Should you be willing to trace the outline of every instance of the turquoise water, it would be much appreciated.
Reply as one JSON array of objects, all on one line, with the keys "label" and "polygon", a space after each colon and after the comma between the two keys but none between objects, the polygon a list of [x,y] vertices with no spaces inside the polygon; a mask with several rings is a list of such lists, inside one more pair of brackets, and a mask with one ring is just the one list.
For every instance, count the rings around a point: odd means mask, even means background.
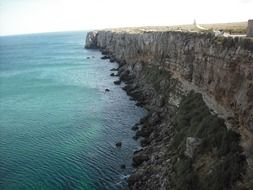
[{"label": "turquoise water", "polygon": [[[86,190],[101,189],[123,189],[126,185],[125,176],[131,172],[131,159],[133,151],[139,146],[132,138],[134,134],[130,127],[144,114],[143,110],[135,106],[135,102],[129,100],[125,92],[118,86],[113,85],[114,78],[109,76],[111,69],[118,65],[100,59],[101,55],[98,51],[83,49],[85,37],[85,32],[73,32],[69,33],[56,33],[25,35],[4,37],[0,38],[0,190],[58,189],[82,189]],[[116,141],[122,141],[122,148],[115,148]],[[121,164],[126,164],[127,168],[123,170],[119,168]],[[110,88],[110,92],[105,93],[105,88]]]}]

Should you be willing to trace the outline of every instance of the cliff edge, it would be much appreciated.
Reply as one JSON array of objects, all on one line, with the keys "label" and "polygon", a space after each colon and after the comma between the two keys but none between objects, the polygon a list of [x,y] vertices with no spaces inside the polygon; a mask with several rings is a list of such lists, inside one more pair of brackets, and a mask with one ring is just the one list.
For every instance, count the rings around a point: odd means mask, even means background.
[{"label": "cliff edge", "polygon": [[[109,55],[111,60],[119,62],[119,72],[121,79],[128,82],[125,89],[150,111],[150,115],[141,123],[142,127],[139,133],[144,138],[142,154],[136,153],[133,161],[137,163],[137,169],[129,180],[130,188],[135,189],[179,189],[176,184],[184,172],[180,174],[180,166],[188,165],[192,173],[188,179],[182,179],[183,184],[193,184],[180,189],[231,189],[250,189],[252,184],[248,183],[253,179],[252,173],[253,169],[253,47],[253,39],[244,37],[232,36],[225,37],[209,32],[170,31],[162,30],[147,30],[139,28],[137,29],[114,29],[89,32],[86,39],[86,48],[96,48],[101,50],[103,54]],[[232,165],[236,165],[234,161],[225,159],[235,156],[239,168],[246,168],[247,172],[243,171],[237,176],[231,173],[227,174],[228,178],[222,185],[213,187],[204,185],[202,181],[214,181],[212,171],[217,167],[211,160],[224,160]],[[152,186],[143,176],[143,172],[151,171],[165,177],[152,181]],[[214,135],[208,139],[213,144],[219,143],[213,146],[194,154],[196,147],[203,146],[209,134]],[[147,162],[156,166],[151,169],[147,166]],[[245,166],[242,164],[243,154],[246,158]],[[186,118],[184,116],[190,112],[195,113]],[[240,134],[240,139],[230,132]],[[223,144],[230,147],[224,151]],[[244,181],[234,185],[234,181]],[[233,152],[232,148],[237,146],[237,150]],[[221,134],[220,140],[215,138]],[[163,170],[164,166],[171,169]],[[237,143],[242,147],[242,152],[240,149]],[[232,150],[233,155],[228,156]],[[148,185],[144,188],[144,183]],[[178,141],[183,142],[181,145]],[[183,171],[187,171],[186,167]]]}]

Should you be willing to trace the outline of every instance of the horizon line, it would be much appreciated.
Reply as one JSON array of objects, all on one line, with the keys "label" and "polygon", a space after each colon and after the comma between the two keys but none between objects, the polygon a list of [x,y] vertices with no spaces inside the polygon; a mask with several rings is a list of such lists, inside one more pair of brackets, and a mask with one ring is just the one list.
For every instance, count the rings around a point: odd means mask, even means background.
[{"label": "horizon line", "polygon": [[[149,25],[131,26],[124,26],[106,27],[105,29],[105,27],[89,29],[83,29],[63,30],[47,31],[29,32],[22,33],[18,33],[2,34],[0,32],[0,37],[18,36],[25,35],[39,34],[52,33],[70,32],[82,32],[96,30],[110,29],[125,28],[130,28],[147,27],[160,27],[165,26],[163,27],[172,26],[177,26],[190,25],[194,23],[183,23],[185,24],[180,24],[156,25]],[[204,23],[197,23],[202,25],[217,24],[227,24],[236,23],[249,22],[247,21],[252,19],[248,19],[248,20],[239,21],[229,22],[222,22],[208,23],[210,22]]]}]

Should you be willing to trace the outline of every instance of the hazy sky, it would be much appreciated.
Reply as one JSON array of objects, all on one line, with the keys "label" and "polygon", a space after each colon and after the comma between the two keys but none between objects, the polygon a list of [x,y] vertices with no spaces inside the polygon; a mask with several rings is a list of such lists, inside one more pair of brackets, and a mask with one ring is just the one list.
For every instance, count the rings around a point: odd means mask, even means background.
[{"label": "hazy sky", "polygon": [[198,23],[211,23],[222,22],[245,21],[249,19],[253,19],[253,0],[0,0],[0,35],[29,33],[55,31],[84,30],[91,29],[115,27],[134,26],[166,25],[185,24],[192,24],[195,17]]}]

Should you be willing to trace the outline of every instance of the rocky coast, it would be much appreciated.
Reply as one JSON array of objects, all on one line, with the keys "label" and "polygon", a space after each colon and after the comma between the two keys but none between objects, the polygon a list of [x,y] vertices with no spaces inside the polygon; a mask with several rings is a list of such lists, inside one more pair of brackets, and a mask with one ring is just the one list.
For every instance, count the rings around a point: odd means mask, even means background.
[{"label": "rocky coast", "polygon": [[142,148],[134,153],[133,158],[134,172],[128,179],[129,189],[144,189],[195,190],[253,189],[253,183],[253,60],[253,39],[244,37],[231,37],[217,36],[211,32],[200,32],[155,30],[139,29],[117,29],[94,31],[87,34],[85,48],[99,49],[104,55],[103,59],[108,59],[112,62],[118,62],[117,75],[121,79],[115,83],[125,82],[124,90],[143,107],[148,110],[147,116],[141,119],[132,129],[137,131],[134,138],[140,141]]}]

